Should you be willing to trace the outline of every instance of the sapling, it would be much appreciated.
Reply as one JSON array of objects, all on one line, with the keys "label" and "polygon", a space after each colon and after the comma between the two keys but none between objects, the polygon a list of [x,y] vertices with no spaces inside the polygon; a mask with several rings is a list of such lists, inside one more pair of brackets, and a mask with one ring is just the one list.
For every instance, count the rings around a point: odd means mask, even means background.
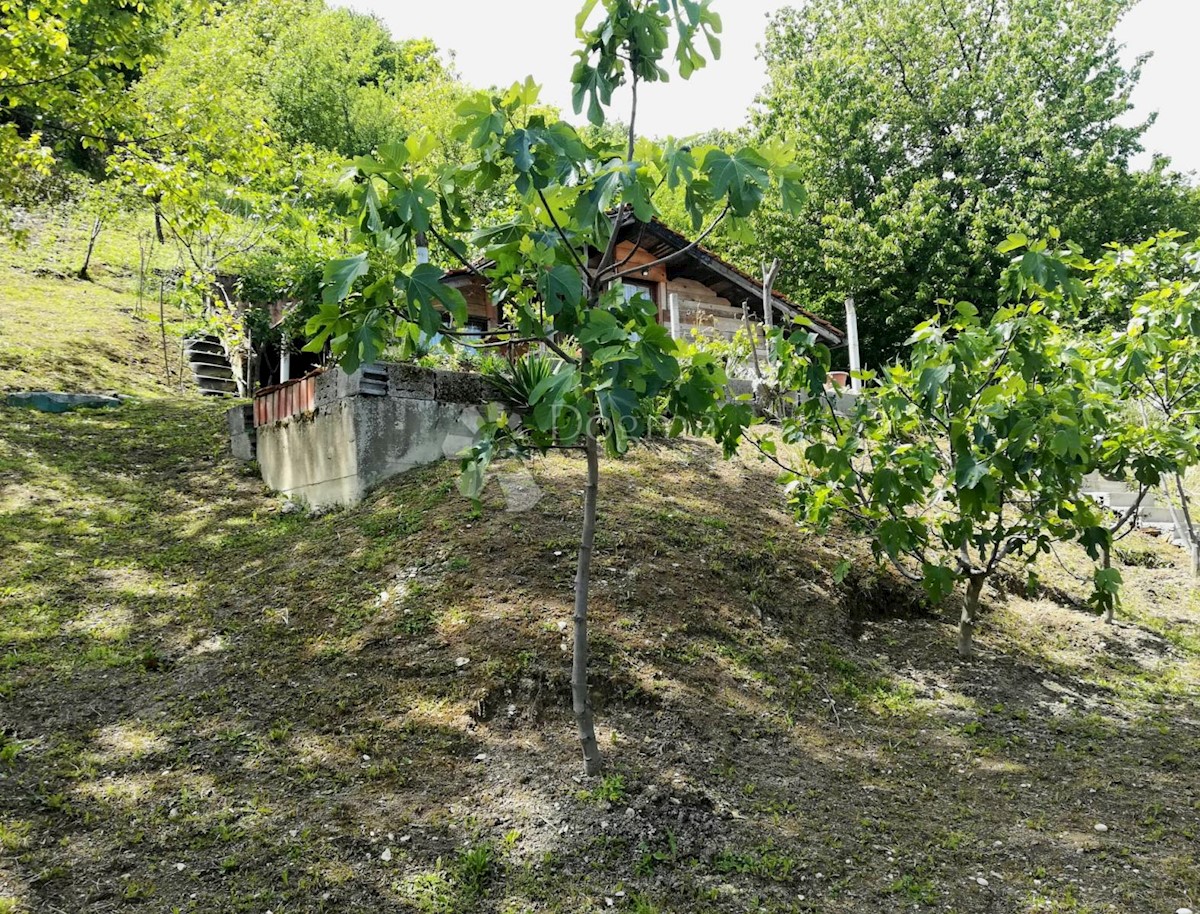
[{"label": "sapling", "polygon": [[[787,151],[649,142],[637,136],[639,87],[668,79],[668,52],[684,79],[706,63],[702,45],[715,57],[721,21],[705,0],[587,0],[577,19],[578,48],[572,77],[574,106],[595,126],[605,125],[615,90],[625,87],[631,104],[620,142],[604,140],[604,130],[585,134],[541,105],[532,78],[503,92],[475,94],[459,107],[456,135],[480,154],[477,163],[433,165],[429,140],[413,135],[353,161],[351,206],[357,251],[326,265],[323,307],[309,323],[312,349],[329,346],[348,371],[377,358],[389,343],[405,354],[434,336],[447,344],[531,351],[521,359],[554,359],[549,371],[514,370],[512,377],[541,375],[510,407],[487,416],[464,462],[464,491],[478,498],[490,459],[566,448],[581,453],[587,470],[575,577],[572,701],[587,774],[602,768],[587,680],[589,587],[598,515],[601,451],[617,457],[656,426],[651,417],[665,410],[674,428],[710,432],[730,453],[752,416],[749,402],[726,399],[726,374],[710,354],[683,349],[657,321],[657,307],[643,294],[625,295],[623,279],[686,254],[692,244],[653,262],[633,264],[619,246],[622,238],[636,239],[658,213],[661,196],[681,196],[699,242],[718,230],[741,231],[769,191],[794,208],[803,198]],[[429,237],[433,258],[476,275],[490,290],[503,319],[484,338],[466,327],[467,305],[461,293],[445,284],[441,266],[416,260],[416,238]],[[481,226],[469,201],[479,193],[502,197],[506,219]]]},{"label": "sapling", "polygon": [[[1093,604],[1101,611],[1106,622],[1112,623],[1119,604],[1120,571],[1112,567],[1112,545],[1137,528],[1144,500],[1156,489],[1169,500],[1179,495],[1179,534],[1195,554],[1196,537],[1182,477],[1199,460],[1197,417],[1200,413],[1200,248],[1180,242],[1181,232],[1165,232],[1129,248],[1115,246],[1095,263],[1050,252],[1030,252],[1055,269],[1039,271],[1045,285],[1040,291],[1044,299],[1063,305],[1067,298],[1076,298],[1082,323],[1103,315],[1118,324],[1091,331],[1081,328],[1079,344],[1091,368],[1093,394],[1107,399],[1101,428],[1096,431],[1095,470],[1103,477],[1125,483],[1133,492],[1132,504],[1109,512],[1101,528],[1084,532],[1084,544],[1099,564],[1094,574]],[[1074,285],[1053,280],[1075,270],[1082,279]],[[1025,247],[1024,238],[1014,237],[1015,251]]]},{"label": "sapling", "polygon": [[984,585],[1010,562],[1031,563],[1056,541],[1069,540],[1099,524],[1099,514],[1079,493],[1083,478],[1093,464],[1094,430],[1101,426],[1103,400],[1091,390],[1091,366],[1041,296],[1032,276],[1017,275],[991,320],[983,321],[974,305],[957,303],[948,314],[919,324],[907,342],[907,358],[875,372],[858,373],[867,386],[842,414],[835,394],[825,390],[830,354],[807,333],[775,334],[773,347],[782,385],[804,395],[795,414],[782,420],[780,437],[792,450],[781,449],[766,435],[756,440],[760,451],[786,469],[789,498],[800,518],[818,527],[827,527],[836,516],[869,538],[876,560],[890,561],[903,576],[924,586],[930,598],[939,602],[960,584],[964,590],[956,644],[960,657],[972,657]]}]

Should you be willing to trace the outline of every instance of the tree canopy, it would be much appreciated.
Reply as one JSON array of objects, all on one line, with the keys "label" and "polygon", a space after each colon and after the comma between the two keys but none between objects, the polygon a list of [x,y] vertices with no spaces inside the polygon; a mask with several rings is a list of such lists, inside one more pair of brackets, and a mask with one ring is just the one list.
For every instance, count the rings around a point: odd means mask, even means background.
[{"label": "tree canopy", "polygon": [[986,301],[1005,264],[995,247],[1013,230],[1040,236],[1056,226],[1095,257],[1108,242],[1133,242],[1170,227],[1200,229],[1200,199],[1160,160],[1148,173],[1130,170],[1148,122],[1131,122],[1127,113],[1143,60],[1125,66],[1112,30],[1134,0],[815,0],[781,12],[771,21],[764,50],[770,74],[756,126],[761,135],[794,145],[811,197],[796,218],[769,210],[758,224],[762,249],[784,258],[783,287],[819,312],[836,318],[846,295],[856,296],[865,348],[883,358],[896,352],[913,324],[936,312],[938,299]]},{"label": "tree canopy", "polygon": [[189,4],[180,0],[94,0],[84,4],[71,0],[43,0],[36,4],[0,2],[0,35],[4,36],[5,52],[0,57],[0,200],[8,200],[28,187],[34,175],[46,175],[63,152],[85,165],[92,150],[103,150],[136,134],[140,128],[137,108],[127,91],[157,59],[165,39]]}]

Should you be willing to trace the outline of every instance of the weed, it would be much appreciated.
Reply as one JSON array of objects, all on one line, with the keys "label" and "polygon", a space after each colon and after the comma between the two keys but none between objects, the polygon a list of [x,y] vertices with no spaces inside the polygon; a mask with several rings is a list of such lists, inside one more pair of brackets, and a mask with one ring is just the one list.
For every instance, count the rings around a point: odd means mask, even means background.
[{"label": "weed", "polygon": [[891,883],[888,892],[895,895],[902,895],[906,901],[916,904],[933,905],[937,903],[939,895],[930,879],[919,877],[911,874],[907,874]]},{"label": "weed", "polygon": [[660,865],[677,863],[678,857],[678,848],[674,833],[668,830],[666,848],[653,849],[642,841],[638,846],[639,857],[634,867],[635,874],[642,876],[651,876]]},{"label": "weed", "polygon": [[13,765],[18,755],[24,748],[22,743],[14,739],[11,739],[0,733],[0,763]]},{"label": "weed", "polygon": [[619,803],[626,795],[626,785],[624,777],[619,774],[605,775],[595,788],[580,790],[577,794],[578,799],[585,802],[601,803],[605,802],[612,803]]},{"label": "weed", "polygon": [[728,850],[721,852],[714,861],[714,870],[724,874],[733,873],[781,882],[789,880],[798,865],[794,859],[773,847],[770,843],[765,843],[747,852],[740,852]]},{"label": "weed", "polygon": [[454,870],[454,878],[460,897],[469,903],[474,903],[483,898],[487,890],[497,875],[499,864],[499,856],[493,846],[487,843],[481,843],[460,851]]},{"label": "weed", "polygon": [[403,880],[397,888],[400,892],[414,907],[421,914],[453,914],[456,910],[457,898],[454,884],[439,860],[433,870]]},{"label": "weed", "polygon": [[19,821],[6,822],[0,821],[0,850],[13,853],[19,850],[27,845],[30,831],[30,823],[18,820]]},{"label": "weed", "polygon": [[125,885],[121,895],[124,901],[144,901],[152,897],[154,893],[153,885],[135,880],[129,880]]}]

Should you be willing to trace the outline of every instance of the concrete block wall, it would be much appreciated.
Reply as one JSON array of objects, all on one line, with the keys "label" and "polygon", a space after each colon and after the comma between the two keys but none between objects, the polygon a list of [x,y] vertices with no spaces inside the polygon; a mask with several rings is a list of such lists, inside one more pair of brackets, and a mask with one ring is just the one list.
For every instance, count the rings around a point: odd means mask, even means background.
[{"label": "concrete block wall", "polygon": [[410,364],[382,363],[367,368],[351,374],[334,368],[317,377],[312,410],[257,427],[256,453],[264,481],[273,489],[312,507],[355,504],[370,490],[390,477],[421,465],[456,456],[472,443],[482,406],[496,397],[487,382],[478,375],[424,369]]},{"label": "concrete block wall", "polygon": [[[484,408],[500,396],[481,375],[426,369],[406,363],[378,363],[351,374],[335,368],[306,380],[314,381],[310,410],[289,415],[285,409],[271,414],[284,416],[257,426],[246,418],[248,407],[238,406],[228,412],[235,456],[258,460],[264,481],[273,490],[315,508],[357,503],[373,488],[392,476],[441,460],[456,458],[472,444]],[[751,393],[750,382],[732,382],[734,395]],[[265,390],[263,396],[279,396],[279,387]]]}]

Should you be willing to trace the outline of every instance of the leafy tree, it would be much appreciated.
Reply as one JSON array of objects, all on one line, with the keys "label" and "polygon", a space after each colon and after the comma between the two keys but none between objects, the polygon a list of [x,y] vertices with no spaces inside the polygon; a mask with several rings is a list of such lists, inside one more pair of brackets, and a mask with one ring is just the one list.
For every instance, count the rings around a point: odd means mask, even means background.
[{"label": "leafy tree", "polygon": [[814,0],[777,13],[768,30],[765,52],[770,77],[756,126],[764,139],[781,138],[799,149],[798,165],[812,197],[795,218],[767,209],[757,235],[765,254],[781,254],[786,266],[780,287],[819,313],[837,318],[846,295],[856,296],[864,346],[885,361],[896,353],[913,325],[939,310],[938,300],[987,301],[1007,262],[995,249],[1013,230],[1040,237],[1056,225],[1094,258],[1108,242],[1134,242],[1165,228],[1200,228],[1200,198],[1162,159],[1140,174],[1129,169],[1148,122],[1129,122],[1130,95],[1139,77],[1143,59],[1125,67],[1112,28],[1136,0]]},{"label": "leafy tree", "polygon": [[394,41],[385,27],[375,18],[343,9],[327,9],[319,2],[306,16],[291,18],[274,39],[271,65],[267,68],[265,86],[276,112],[272,121],[283,142],[290,146],[309,144],[351,156],[362,154],[409,131],[407,92],[414,85],[449,81],[436,46],[427,40]]},{"label": "leafy tree", "polygon": [[960,656],[971,657],[983,585],[1009,560],[1031,562],[1055,542],[1082,537],[1093,551],[1103,539],[1099,513],[1079,495],[1083,477],[1096,463],[1094,432],[1104,426],[1106,398],[1093,388],[1093,366],[1049,304],[1059,304],[1046,289],[1080,290],[1070,271],[1077,254],[1047,255],[1045,243],[1035,243],[1008,276],[1010,291],[987,321],[971,303],[957,303],[953,317],[922,322],[908,340],[908,360],[862,376],[870,383],[842,416],[824,387],[830,354],[807,333],[775,334],[773,342],[783,385],[807,393],[796,414],[783,421],[780,437],[795,450],[779,449],[772,437],[758,440],[760,450],[786,470],[791,502],[804,521],[822,528],[839,516],[855,531],[868,535],[877,559],[891,561],[904,576],[921,583],[935,602],[965,583],[958,644]]},{"label": "leafy tree", "polygon": [[4,36],[5,53],[0,57],[0,201],[11,201],[31,173],[48,173],[63,151],[85,159],[89,151],[106,149],[138,133],[140,126],[126,89],[154,61],[164,35],[183,3],[172,0],[92,0],[86,4],[70,0],[41,0],[33,4],[12,0],[0,3],[0,35]]},{"label": "leafy tree", "polygon": [[[261,96],[255,76],[262,45],[253,41],[206,44],[212,30],[206,23],[225,17],[236,18],[240,11],[217,8],[199,13],[173,44],[167,61],[150,71],[129,93],[142,113],[146,132],[114,148],[108,160],[108,171],[118,181],[136,190],[154,211],[159,241],[175,243],[185,266],[180,291],[184,301],[221,339],[236,369],[249,349],[236,308],[217,279],[219,271],[228,273],[235,260],[265,242],[278,223],[283,203],[294,186],[294,164],[281,161],[276,149],[276,137],[269,124],[270,109]],[[205,48],[202,54],[185,53],[188,45]]]},{"label": "leafy tree", "polygon": [[[186,111],[197,102],[214,118],[240,126],[261,122],[268,126],[277,151],[311,148],[355,156],[407,132],[412,111],[407,92],[415,86],[453,82],[434,44],[427,40],[395,41],[378,19],[342,8],[330,8],[321,0],[235,0],[192,17],[166,44],[164,59],[148,77],[142,95],[150,111]],[[213,111],[206,101],[210,96],[225,101],[224,107]]]},{"label": "leafy tree", "polygon": [[[509,409],[489,417],[464,465],[464,489],[477,496],[491,457],[564,448],[583,451],[587,474],[575,586],[572,696],[586,770],[594,774],[602,765],[587,685],[589,582],[597,513],[601,448],[616,457],[654,429],[653,415],[664,408],[676,427],[707,431],[731,450],[750,416],[749,403],[726,401],[723,370],[705,352],[683,354],[644,295],[625,300],[621,280],[634,270],[616,252],[624,228],[656,217],[659,193],[681,189],[693,228],[705,238],[722,225],[742,226],[771,191],[793,205],[801,198],[790,160],[780,152],[650,143],[637,137],[637,92],[643,83],[666,81],[666,56],[672,52],[681,76],[706,63],[702,43],[715,55],[720,21],[705,0],[587,0],[578,18],[573,105],[596,127],[606,124],[614,90],[628,85],[634,102],[619,146],[599,131],[588,137],[538,104],[538,88],[530,79],[504,92],[476,94],[459,105],[456,137],[476,151],[473,162],[430,163],[435,141],[415,134],[353,162],[357,180],[352,199],[356,241],[363,249],[326,265],[323,307],[309,323],[312,350],[328,344],[348,371],[376,358],[390,342],[412,353],[431,337],[485,347],[464,328],[467,307],[460,293],[445,285],[438,265],[413,262],[418,238],[429,237],[440,257],[487,280],[506,320],[498,341],[535,347],[534,353],[517,362],[511,389],[525,391]],[[479,193],[502,194],[502,222],[478,220],[469,198]]]},{"label": "leafy tree", "polygon": [[[1181,479],[1187,470],[1200,460],[1200,245],[1181,243],[1182,233],[1166,232],[1128,248],[1115,248],[1090,267],[1086,290],[1094,302],[1093,310],[1125,315],[1125,326],[1100,332],[1090,342],[1098,376],[1105,379],[1113,396],[1110,424],[1102,442],[1100,471],[1105,477],[1126,481],[1137,494],[1131,508],[1114,513],[1107,530],[1114,540],[1135,529],[1138,510],[1148,493],[1158,488],[1170,499],[1177,496],[1183,529],[1178,532],[1191,550],[1194,569],[1199,542],[1191,513],[1190,499]],[[1119,572],[1111,568],[1111,541],[1104,543],[1102,568],[1096,572],[1096,602],[1111,623],[1118,603]]]},{"label": "leafy tree", "polygon": [[90,266],[95,247],[104,228],[115,220],[119,221],[128,215],[135,207],[137,199],[127,188],[115,182],[94,182],[81,181],[78,186],[82,187],[82,192],[77,200],[73,201],[71,208],[75,215],[83,218],[87,238],[81,264],[76,273],[79,279],[90,280]]}]

